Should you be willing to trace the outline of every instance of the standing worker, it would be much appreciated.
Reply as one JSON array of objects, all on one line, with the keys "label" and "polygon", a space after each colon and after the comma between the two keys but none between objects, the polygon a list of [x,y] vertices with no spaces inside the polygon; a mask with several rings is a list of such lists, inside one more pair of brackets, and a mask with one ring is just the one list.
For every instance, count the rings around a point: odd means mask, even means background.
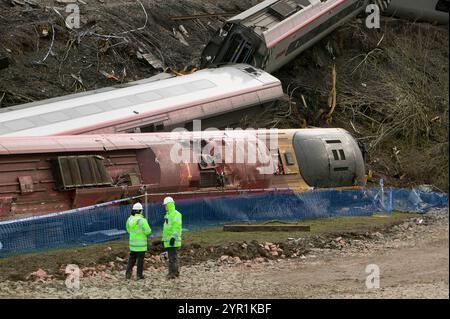
[{"label": "standing worker", "polygon": [[164,207],[165,205],[166,215],[164,216],[163,237],[163,244],[168,253],[169,263],[169,272],[167,278],[169,279],[173,279],[179,276],[179,267],[177,257],[177,250],[181,247],[182,225],[182,214],[175,209],[175,203],[172,197],[166,197],[163,202]]},{"label": "standing worker", "polygon": [[143,210],[143,207],[141,203],[137,203],[133,205],[131,215],[128,219],[126,223],[126,229],[129,234],[129,244],[130,254],[126,274],[126,279],[130,279],[132,274],[133,267],[134,267],[137,260],[137,279],[144,279],[143,273],[143,269],[145,253],[147,250],[147,236],[151,234],[151,229],[147,221],[142,214]]}]

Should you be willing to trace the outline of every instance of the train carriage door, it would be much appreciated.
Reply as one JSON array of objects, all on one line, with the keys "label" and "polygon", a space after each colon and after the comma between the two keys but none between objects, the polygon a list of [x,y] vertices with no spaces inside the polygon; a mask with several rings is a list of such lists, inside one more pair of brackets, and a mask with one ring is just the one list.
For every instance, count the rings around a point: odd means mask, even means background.
[{"label": "train carriage door", "polygon": [[244,39],[241,34],[234,34],[231,39],[229,43],[228,48],[223,58],[223,62],[238,63],[250,63],[254,50],[250,42]]}]

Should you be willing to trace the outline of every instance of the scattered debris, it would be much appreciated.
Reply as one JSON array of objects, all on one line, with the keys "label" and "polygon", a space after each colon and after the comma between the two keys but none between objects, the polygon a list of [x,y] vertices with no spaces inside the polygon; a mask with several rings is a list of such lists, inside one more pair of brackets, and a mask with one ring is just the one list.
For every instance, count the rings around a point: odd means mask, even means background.
[{"label": "scattered debris", "polygon": [[49,48],[47,53],[41,61],[35,62],[38,64],[40,64],[46,61],[46,60],[52,51],[55,39],[55,30],[53,24],[52,25],[52,40]]},{"label": "scattered debris", "polygon": [[238,225],[235,224],[231,225],[223,225],[223,231],[238,232],[243,232],[266,231],[310,231],[310,225],[277,225],[261,224],[249,225],[251,224],[243,225]]},{"label": "scattered debris", "polygon": [[185,37],[189,37],[189,33],[188,32],[183,25],[179,25],[179,29]]},{"label": "scattered debris", "polygon": [[147,53],[143,54],[139,52],[137,52],[137,58],[142,60],[143,59],[148,63],[155,69],[163,69],[164,67],[162,62],[158,59],[151,53]]},{"label": "scattered debris", "polygon": [[0,96],[0,107],[2,107],[3,100],[6,94],[6,92],[2,92],[2,94]]},{"label": "scattered debris", "polygon": [[29,5],[33,7],[37,7],[38,5],[37,1],[31,0],[12,0],[10,1],[11,5],[19,5],[24,6],[28,4]]},{"label": "scattered debris", "polygon": [[119,77],[114,74],[114,70],[112,73],[109,73],[105,71],[100,71],[101,74],[104,75],[107,80],[112,81],[119,81],[120,79]]},{"label": "scattered debris", "polygon": [[194,20],[202,18],[224,17],[233,16],[234,16],[240,13],[241,12],[230,12],[226,13],[222,13],[204,14],[193,15],[181,16],[174,16],[169,18],[174,21],[185,20]]},{"label": "scattered debris", "polygon": [[38,270],[30,274],[26,277],[26,280],[38,282],[42,282],[43,283],[47,281],[55,279],[54,278],[54,276],[46,274],[48,273],[42,269],[39,268]]},{"label": "scattered debris", "polygon": [[64,4],[75,3],[78,1],[76,0],[56,0],[57,3]]},{"label": "scattered debris", "polygon": [[186,46],[189,46],[189,44],[184,37],[182,33],[174,28],[173,29],[173,33],[175,37],[176,38],[183,44]]}]

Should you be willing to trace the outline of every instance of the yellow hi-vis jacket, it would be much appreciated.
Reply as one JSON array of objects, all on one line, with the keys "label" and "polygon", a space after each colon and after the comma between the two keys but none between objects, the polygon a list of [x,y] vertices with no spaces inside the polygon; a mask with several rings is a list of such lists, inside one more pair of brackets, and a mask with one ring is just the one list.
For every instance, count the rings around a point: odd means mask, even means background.
[{"label": "yellow hi-vis jacket", "polygon": [[[182,214],[175,209],[175,203],[167,203],[168,210],[165,216],[164,215],[163,237],[162,239],[164,248],[173,247],[180,247],[182,242]],[[174,238],[174,246],[170,245],[171,238]]]},{"label": "yellow hi-vis jacket", "polygon": [[129,217],[126,223],[126,231],[130,234],[129,239],[129,247],[130,251],[140,252],[147,251],[147,236],[151,234],[151,229],[146,219],[141,214],[137,214]]}]

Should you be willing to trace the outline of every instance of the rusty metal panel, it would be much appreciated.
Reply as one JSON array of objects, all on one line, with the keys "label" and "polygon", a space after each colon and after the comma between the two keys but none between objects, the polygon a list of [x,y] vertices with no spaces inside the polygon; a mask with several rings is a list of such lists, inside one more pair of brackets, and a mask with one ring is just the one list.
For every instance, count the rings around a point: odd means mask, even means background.
[{"label": "rusty metal panel", "polygon": [[0,217],[5,217],[9,215],[11,211],[12,199],[12,197],[0,197]]}]

